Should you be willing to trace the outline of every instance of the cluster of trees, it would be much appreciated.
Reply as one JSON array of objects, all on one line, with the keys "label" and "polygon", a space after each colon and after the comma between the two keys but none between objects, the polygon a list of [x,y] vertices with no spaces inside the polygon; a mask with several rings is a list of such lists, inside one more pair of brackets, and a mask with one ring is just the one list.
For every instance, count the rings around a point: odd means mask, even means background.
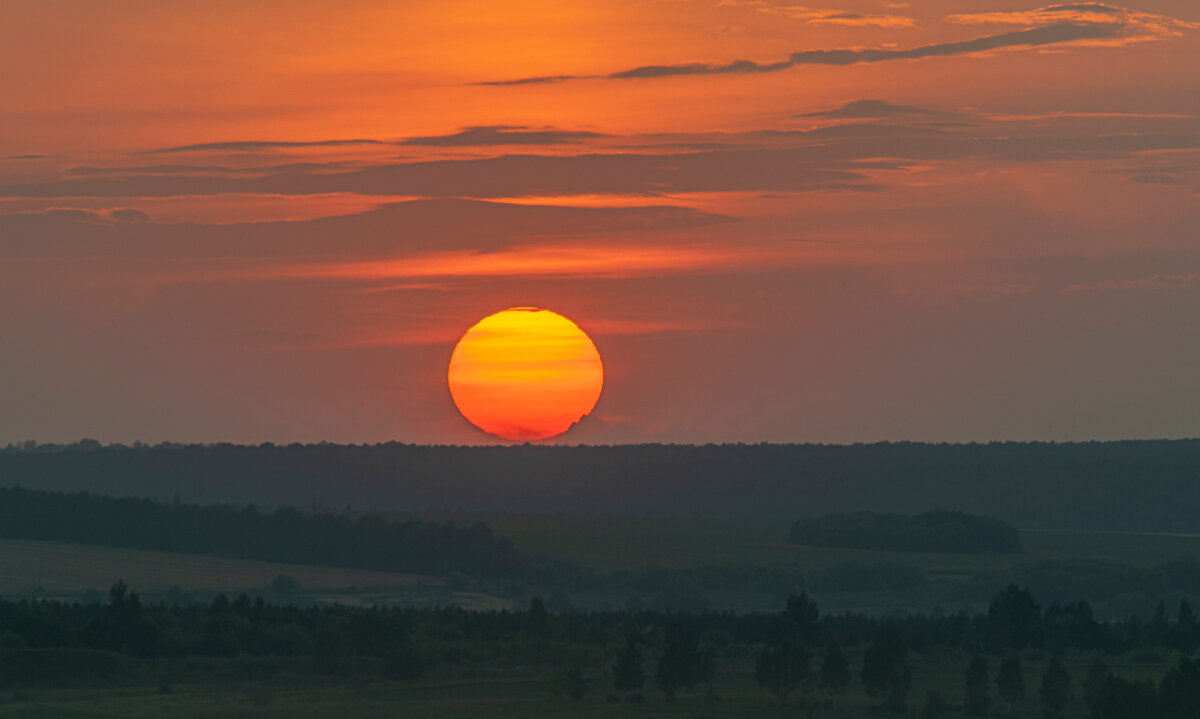
[{"label": "cluster of trees", "polygon": [[1068,443],[923,444],[906,442],[851,445],[719,445],[437,447],[389,443],[378,445],[164,445],[129,449],[88,442],[75,447],[30,445],[0,451],[0,484],[20,483],[37,488],[168,498],[179,492],[189,501],[341,506],[345,504],[382,510],[420,511],[462,507],[469,511],[541,513],[567,512],[794,521],[799,508],[814,515],[859,509],[911,513],[937,506],[1000,517],[1023,528],[1200,532],[1200,515],[1190,509],[1200,502],[1200,440]]},{"label": "cluster of trees", "polygon": [[[324,675],[379,676],[399,680],[421,676],[431,665],[497,661],[507,665],[559,666],[554,686],[576,700],[588,694],[597,667],[606,667],[614,690],[630,701],[644,701],[643,689],[652,684],[668,703],[690,688],[707,686],[712,697],[714,675],[724,658],[754,650],[754,679],[783,705],[799,691],[809,702],[816,687],[835,697],[857,682],[888,713],[910,708],[914,666],[910,658],[940,646],[975,652],[965,671],[961,705],[935,692],[927,695],[920,709],[922,719],[936,719],[958,709],[970,716],[984,716],[1000,705],[1009,709],[1035,690],[1047,719],[1059,719],[1078,685],[1093,719],[1181,719],[1200,706],[1200,664],[1184,658],[1157,682],[1131,680],[1110,672],[1101,660],[1079,681],[1055,658],[1040,676],[1026,679],[1019,653],[1030,647],[1042,647],[1055,656],[1069,650],[1123,652],[1133,648],[1170,647],[1193,656],[1200,638],[1190,606],[1183,602],[1177,618],[1100,623],[1091,618],[1085,603],[1043,611],[1027,590],[1011,586],[996,596],[986,614],[879,618],[850,613],[822,616],[816,603],[805,594],[789,597],[784,611],[774,614],[618,612],[548,612],[542,599],[533,597],[527,611],[474,612],[456,608],[431,609],[280,606],[242,595],[231,601],[222,595],[207,604],[149,606],[119,581],[103,606],[44,601],[0,602],[0,684],[16,687],[114,675],[126,662],[148,657],[288,657],[287,671]],[[985,654],[1003,657],[994,681]],[[854,647],[862,662],[853,666],[846,649]]]},{"label": "cluster of trees", "polygon": [[[1111,673],[1103,659],[1096,659],[1079,685],[1089,719],[1193,719],[1200,708],[1200,664],[1189,657],[1183,657],[1156,683],[1150,679],[1133,680]],[[1075,681],[1057,658],[1053,658],[1037,686],[1045,719],[1061,719],[1074,692]],[[970,661],[965,674],[962,710],[968,717],[987,716],[996,703],[992,697],[988,660],[976,654]],[[1026,698],[1026,686],[1020,659],[1015,653],[1002,660],[994,682],[998,698],[1007,715],[1011,713],[1014,705]],[[940,717],[950,706],[940,694],[930,691],[921,719]]]},{"label": "cluster of trees", "polygon": [[[804,595],[789,599],[787,608],[773,626],[769,638],[756,663],[754,678],[785,706],[793,691],[820,686],[835,695],[852,683],[849,665],[836,637],[824,637],[827,647],[818,670],[812,669],[810,647],[821,640],[827,630],[818,623],[818,606]],[[1200,663],[1186,656],[1156,684],[1149,680],[1134,681],[1111,673],[1102,659],[1097,659],[1082,682],[1083,698],[1091,719],[1193,719],[1200,706]],[[860,675],[865,692],[878,700],[880,709],[894,713],[907,712],[913,677],[906,660],[911,647],[892,623],[882,624],[865,652]],[[921,719],[939,719],[957,708],[970,717],[990,716],[995,705],[987,658],[975,653],[966,666],[961,705],[955,706],[938,691],[929,690],[920,713]],[[1032,636],[1028,625],[1037,619],[1036,605],[1024,591],[1010,586],[993,601],[988,617],[997,639],[1014,650],[1026,646]],[[1074,678],[1054,655],[1036,685],[1044,719],[1062,719],[1074,692]],[[1020,656],[1012,650],[1000,663],[994,682],[998,700],[1007,715],[1026,697],[1027,687]],[[1192,621],[1185,604],[1183,623]]]},{"label": "cluster of trees", "polygon": [[829,515],[798,520],[792,527],[789,538],[793,543],[814,546],[916,552],[954,553],[1015,553],[1021,551],[1019,532],[1015,527],[995,518],[975,516],[956,511],[933,510],[914,516],[868,512]]},{"label": "cluster of trees", "polygon": [[389,522],[374,514],[354,518],[326,513],[306,514],[287,506],[264,512],[253,506],[237,508],[226,505],[206,506],[79,493],[70,494],[11,487],[0,489],[0,538],[63,541],[175,552],[198,553],[248,559],[442,575],[454,570],[478,577],[531,577],[547,563],[516,550],[508,539],[497,536],[483,523],[464,528],[452,524],[417,521]]},{"label": "cluster of trees", "polygon": [[874,563],[842,562],[820,569],[805,572],[789,567],[767,567],[751,565],[731,566],[704,566],[680,568],[650,567],[632,571],[621,570],[606,574],[597,574],[581,569],[568,576],[562,570],[545,578],[552,580],[570,580],[570,588],[578,591],[599,590],[609,592],[625,592],[640,598],[647,608],[682,610],[708,609],[707,594],[717,592],[736,591],[744,595],[752,594],[769,595],[782,599],[802,591],[822,592],[905,591],[916,589],[926,584],[926,576],[919,568],[895,563]]},{"label": "cluster of trees", "polygon": [[[659,632],[670,622],[681,622],[701,636],[715,631],[733,642],[778,646],[789,640],[819,650],[834,638],[844,646],[871,644],[886,630],[891,648],[902,646],[920,652],[939,646],[1004,656],[1032,647],[1055,654],[1073,650],[1118,654],[1137,650],[1167,648],[1191,655],[1200,647],[1200,621],[1186,598],[1173,613],[1161,605],[1150,619],[1135,617],[1106,623],[1096,620],[1088,603],[1052,604],[1044,610],[1028,590],[1011,585],[996,595],[985,613],[914,614],[884,619],[854,612],[817,616],[814,603],[803,594],[788,599],[788,610],[781,615],[728,612],[667,613],[652,610],[548,613],[540,599],[534,612],[472,612],[456,608],[438,609],[406,608],[362,609],[279,606],[243,595],[232,602],[220,596],[207,606],[160,603],[148,608],[118,583],[105,606],[44,601],[0,601],[0,636],[23,647],[90,647],[147,656],[159,654],[269,654],[278,649],[284,654],[303,654],[319,617],[357,611],[378,614],[406,628],[469,638],[509,640],[526,635],[567,642],[596,642],[619,626],[634,625]],[[208,613],[219,613],[231,606],[234,614],[254,620],[229,632],[214,631],[224,625],[208,623]]]},{"label": "cluster of trees", "polygon": [[[638,570],[599,574],[578,567],[568,574],[565,565],[543,577],[571,591],[623,592],[638,597],[642,606],[658,609],[695,610],[709,608],[709,595],[735,590],[744,595],[754,594],[782,598],[803,591],[818,594],[837,592],[914,592],[931,586],[930,578],[919,567],[893,562],[839,562],[825,568],[803,572],[792,567],[736,566],[705,566],[681,568],[650,567]],[[997,587],[1012,583],[1027,587],[1046,601],[1066,605],[1081,597],[1108,605],[1109,614],[1151,614],[1156,598],[1166,596],[1200,596],[1200,559],[1186,556],[1146,568],[1095,560],[1047,561],[1020,564],[1006,570],[978,572],[955,583],[940,585],[941,596],[956,603],[987,603]]]},{"label": "cluster of trees", "polygon": [[1095,560],[1048,561],[1019,565],[1008,573],[1009,581],[1036,589],[1038,595],[1048,600],[1066,601],[1085,596],[1095,602],[1105,602],[1125,594],[1138,593],[1150,596],[1160,596],[1174,592],[1187,595],[1200,596],[1200,560],[1194,557],[1183,557],[1145,568]]}]

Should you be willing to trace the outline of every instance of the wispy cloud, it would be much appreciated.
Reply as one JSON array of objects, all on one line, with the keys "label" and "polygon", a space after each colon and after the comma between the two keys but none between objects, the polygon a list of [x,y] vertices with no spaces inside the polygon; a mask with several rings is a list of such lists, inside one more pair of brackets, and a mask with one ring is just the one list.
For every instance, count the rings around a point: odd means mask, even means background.
[{"label": "wispy cloud", "polygon": [[565,75],[534,77],[476,83],[481,85],[498,86],[559,82],[576,79],[630,80],[679,76],[745,74],[776,72],[804,65],[829,65],[836,66],[963,55],[997,50],[1049,46],[1101,40],[1115,40],[1127,37],[1125,25],[1113,23],[1084,23],[1063,22],[1050,25],[977,38],[959,42],[931,44],[905,50],[889,49],[839,49],[807,50],[794,53],[784,60],[766,63],[742,60],[722,64],[698,63],[641,66],[604,75],[581,76]]},{"label": "wispy cloud", "polygon": [[1068,293],[1102,292],[1138,290],[1145,291],[1159,291],[1181,289],[1197,285],[1200,281],[1200,271],[1186,274],[1158,274],[1142,278],[1122,280],[1109,280],[1094,284],[1077,284],[1068,286],[1064,291]]},{"label": "wispy cloud", "polygon": [[1031,294],[1036,290],[1032,285],[1020,283],[1012,283],[1010,284],[957,284],[932,287],[902,287],[895,290],[895,294],[907,296],[966,295],[1018,296]]},{"label": "wispy cloud", "polygon": [[[1199,28],[1200,24],[1099,3],[1050,6],[1030,11],[957,14],[948,16],[947,21],[960,24],[997,24],[1024,25],[1024,29],[957,42],[929,44],[908,49],[860,48],[809,50],[793,53],[785,59],[773,62],[738,60],[726,63],[693,62],[667,65],[647,65],[602,75],[551,75],[482,82],[476,84],[495,86],[553,83],[577,79],[597,79],[618,80],[700,75],[746,74],[776,72],[804,65],[846,65],[962,55],[1006,49],[1037,48],[1061,45],[1084,44],[1118,45],[1156,40],[1180,34],[1183,30]],[[908,18],[890,15],[867,15],[829,10],[817,10],[799,6],[779,6],[764,2],[742,2],[766,13],[787,14],[809,22],[872,25],[891,27],[911,24]]]},{"label": "wispy cloud", "polygon": [[1044,26],[1059,23],[1067,23],[1117,27],[1121,28],[1120,40],[1126,42],[1144,41],[1179,35],[1183,30],[1199,28],[1200,24],[1176,19],[1163,15],[1129,9],[1102,3],[1089,2],[1052,5],[1028,11],[1007,11],[956,14],[946,17],[948,22],[963,24],[1007,24],[1029,26]]},{"label": "wispy cloud", "polygon": [[571,144],[607,136],[600,133],[587,131],[568,131],[544,128],[536,129],[520,126],[493,125],[468,127],[456,133],[436,136],[410,137],[398,144],[424,146],[479,146]]},{"label": "wispy cloud", "polygon": [[367,212],[301,221],[244,223],[217,225],[152,223],[146,214],[129,208],[106,213],[64,209],[50,212],[0,215],[0,257],[46,257],[101,256],[153,258],[211,257],[240,258],[323,256],[397,256],[436,249],[492,252],[535,238],[553,237],[562,243],[571,238],[661,229],[695,228],[730,222],[731,218],[677,206],[579,207],[524,205],[463,200],[423,200],[387,204]]},{"label": "wispy cloud", "polygon": [[665,193],[737,190],[774,191],[871,191],[879,189],[867,175],[847,168],[847,164],[760,150],[697,152],[671,155],[622,153],[566,156],[512,155],[483,159],[390,163],[344,172],[279,172],[259,177],[196,175],[93,176],[24,184],[0,185],[0,197],[152,197],[238,193],[312,195],[335,192],[397,196],[454,197],[502,197],[621,193],[656,195]]},{"label": "wispy cloud", "polygon": [[810,24],[817,25],[833,24],[851,26],[895,27],[912,27],[916,22],[910,17],[892,14],[877,14],[850,12],[844,10],[828,9],[819,9],[798,5],[780,5],[760,0],[726,0],[719,5],[750,7],[762,13],[791,18]]},{"label": "wispy cloud", "polygon": [[1173,175],[1162,173],[1147,173],[1134,175],[1130,177],[1131,181],[1145,184],[1175,186],[1181,186],[1189,184],[1186,179]]},{"label": "wispy cloud", "polygon": [[342,139],[338,140],[308,141],[239,141],[204,143],[155,149],[144,151],[138,154],[162,154],[192,152],[222,151],[249,152],[273,149],[287,149],[311,147],[333,147],[357,145],[374,145],[387,144],[380,140],[370,139]]},{"label": "wispy cloud", "polygon": [[913,106],[893,104],[885,101],[874,99],[864,99],[845,103],[840,107],[829,110],[794,115],[795,118],[861,119],[872,119],[914,116],[930,116],[941,117],[953,115],[952,113]]},{"label": "wispy cloud", "polygon": [[239,269],[219,273],[181,276],[180,280],[316,280],[383,281],[409,279],[527,277],[598,277],[621,278],[669,274],[691,274],[776,264],[780,261],[779,250],[720,247],[616,246],[566,247],[556,246],[519,247],[493,252],[431,252],[395,259],[326,263],[304,263]]}]

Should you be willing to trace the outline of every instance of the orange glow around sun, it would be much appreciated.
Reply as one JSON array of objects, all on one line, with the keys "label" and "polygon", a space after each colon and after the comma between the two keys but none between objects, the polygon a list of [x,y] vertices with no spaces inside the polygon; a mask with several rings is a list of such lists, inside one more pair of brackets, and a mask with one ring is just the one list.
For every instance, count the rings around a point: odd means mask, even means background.
[{"label": "orange glow around sun", "polygon": [[466,419],[483,431],[503,439],[528,441],[546,439],[564,433],[594,408],[603,387],[603,367],[600,356],[591,339],[571,320],[551,311],[528,307],[517,307],[498,312],[479,321],[462,336],[454,350],[448,369],[448,383],[455,405]]}]

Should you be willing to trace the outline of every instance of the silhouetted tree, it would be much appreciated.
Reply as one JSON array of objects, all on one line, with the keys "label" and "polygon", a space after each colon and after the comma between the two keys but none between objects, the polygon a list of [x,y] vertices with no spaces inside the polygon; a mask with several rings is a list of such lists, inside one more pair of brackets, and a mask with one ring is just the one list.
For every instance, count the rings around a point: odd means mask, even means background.
[{"label": "silhouetted tree", "polygon": [[1161,719],[1194,719],[1200,709],[1200,665],[1186,657],[1181,659],[1179,665],[1168,671],[1162,680],[1159,689],[1159,711]]},{"label": "silhouetted tree", "polygon": [[1001,663],[997,677],[997,685],[999,696],[1006,704],[1010,712],[1013,705],[1024,699],[1025,695],[1025,685],[1020,660],[1017,655],[1013,654],[1004,659]]},{"label": "silhouetted tree", "polygon": [[1039,692],[1042,702],[1044,719],[1061,719],[1072,694],[1072,680],[1070,674],[1062,665],[1058,658],[1054,656],[1042,678]]},{"label": "silhouetted tree", "polygon": [[1197,620],[1193,608],[1185,596],[1180,602],[1177,621],[1175,629],[1173,647],[1182,652],[1188,654],[1195,652],[1198,644]]},{"label": "silhouetted tree", "polygon": [[136,592],[131,591],[124,581],[119,581],[110,588],[109,603],[102,611],[100,619],[92,624],[87,633],[86,642],[95,647],[111,651],[124,652],[143,657],[151,657],[159,653],[160,639],[158,628],[144,617],[140,599]]},{"label": "silhouetted tree", "polygon": [[571,664],[559,670],[555,675],[553,680],[555,692],[564,694],[574,700],[579,701],[583,699],[590,689],[591,682],[585,675],[581,667],[576,664]]},{"label": "silhouetted tree", "polygon": [[891,625],[886,625],[878,632],[875,642],[867,649],[861,674],[864,685],[869,695],[881,700],[885,709],[898,712],[905,710],[908,693],[911,687],[911,673],[904,663],[906,650],[895,627]]},{"label": "silhouetted tree", "polygon": [[800,644],[788,641],[776,647],[764,647],[756,662],[754,677],[756,681],[779,699],[781,705],[786,706],[789,694],[809,678],[809,655]]},{"label": "silhouetted tree", "polygon": [[1073,648],[1092,650],[1107,650],[1112,648],[1113,638],[1106,628],[1094,619],[1093,610],[1087,601],[1076,601],[1063,606],[1055,602],[1047,610],[1042,621],[1042,641],[1046,649],[1058,652]]},{"label": "silhouetted tree", "polygon": [[849,685],[851,678],[849,663],[838,641],[831,641],[824,656],[820,671],[820,682],[821,686],[833,693],[837,693]]},{"label": "silhouetted tree", "polygon": [[1090,716],[1098,715],[1101,688],[1109,673],[1108,667],[1102,659],[1097,658],[1090,666],[1081,684],[1084,702]]},{"label": "silhouetted tree", "polygon": [[1165,647],[1170,644],[1172,629],[1167,614],[1164,601],[1160,599],[1157,604],[1153,615],[1147,626],[1147,632],[1148,638],[1152,646],[1159,647]]},{"label": "silhouetted tree", "polygon": [[543,599],[536,595],[531,598],[528,612],[525,619],[524,630],[530,635],[536,637],[541,637],[546,634],[548,626],[548,613]]},{"label": "silhouetted tree", "polygon": [[634,637],[630,637],[619,654],[616,663],[611,666],[614,687],[617,691],[626,692],[640,690],[645,684],[645,673],[643,669],[641,647]]},{"label": "silhouetted tree", "polygon": [[348,635],[345,631],[345,626],[339,617],[332,616],[321,616],[317,627],[314,660],[318,673],[326,675],[343,675],[348,673],[350,667],[349,662],[350,651]]},{"label": "silhouetted tree", "polygon": [[698,638],[693,630],[678,622],[674,622],[666,626],[664,647],[655,672],[655,683],[668,702],[673,702],[678,691],[711,680],[714,668],[712,658],[700,648]]},{"label": "silhouetted tree", "polygon": [[1010,584],[1007,588],[994,598],[989,607],[987,616],[991,642],[994,647],[1012,650],[1020,650],[1029,644],[1035,627],[1040,617],[1040,608],[1028,589],[1019,588],[1014,584]]},{"label": "silhouetted tree", "polygon": [[1177,625],[1181,627],[1194,627],[1196,623],[1196,616],[1190,603],[1185,596],[1180,602]]},{"label": "silhouetted tree", "polygon": [[806,592],[801,592],[800,596],[792,595],[788,597],[785,614],[795,625],[799,641],[806,643],[815,643],[819,637],[819,632],[817,624],[820,615],[817,603],[809,598]]},{"label": "silhouetted tree", "polygon": [[884,701],[884,708],[894,713],[903,713],[907,711],[907,699],[911,690],[912,676],[910,669],[905,665],[892,685]]},{"label": "silhouetted tree", "polygon": [[[1093,719],[1158,719],[1157,694],[1152,683],[1148,682],[1131,681],[1109,673],[1104,679],[1100,686],[1096,710]],[[1192,716],[1195,716],[1196,707],[1192,706]]]},{"label": "silhouetted tree", "polygon": [[969,716],[984,716],[991,704],[991,699],[988,693],[987,663],[985,658],[975,654],[969,662],[965,676],[964,711]]}]

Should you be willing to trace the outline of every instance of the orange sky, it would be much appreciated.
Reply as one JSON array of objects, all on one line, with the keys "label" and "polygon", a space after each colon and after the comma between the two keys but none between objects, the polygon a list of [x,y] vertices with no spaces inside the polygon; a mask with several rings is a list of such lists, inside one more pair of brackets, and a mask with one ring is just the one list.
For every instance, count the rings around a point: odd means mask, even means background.
[{"label": "orange sky", "polygon": [[3,5],[0,91],[0,392],[0,440],[357,441],[488,442],[456,415],[444,383],[453,342],[479,318],[513,305],[547,307],[588,326],[605,361],[607,388],[595,412],[562,441],[788,441],[1070,439],[1200,435],[1200,324],[1200,7],[1190,0],[1042,5],[1014,0],[834,1],[809,5],[765,0],[550,2],[48,2]]}]

